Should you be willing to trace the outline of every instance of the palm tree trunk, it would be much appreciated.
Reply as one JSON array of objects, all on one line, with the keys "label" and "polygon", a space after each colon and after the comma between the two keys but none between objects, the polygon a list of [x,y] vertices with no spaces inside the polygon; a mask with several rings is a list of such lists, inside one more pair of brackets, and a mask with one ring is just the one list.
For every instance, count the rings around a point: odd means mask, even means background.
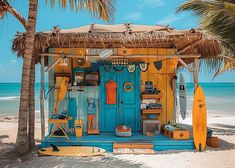
[{"label": "palm tree trunk", "polygon": [[29,9],[28,22],[26,32],[26,43],[24,55],[23,66],[22,72],[21,89],[20,105],[19,109],[18,126],[18,130],[16,142],[16,149],[19,154],[26,154],[29,150],[29,146],[27,129],[29,112],[29,92],[30,76],[31,62],[33,53],[36,24],[37,10],[38,4],[38,0],[30,0],[29,3]]},{"label": "palm tree trunk", "polygon": [[29,145],[29,149],[32,150],[35,146],[35,141],[34,137],[35,131],[35,86],[34,88],[35,84],[35,62],[33,59],[31,65],[30,78],[29,95],[29,125],[28,123],[29,128],[28,131],[29,129],[28,135]]}]

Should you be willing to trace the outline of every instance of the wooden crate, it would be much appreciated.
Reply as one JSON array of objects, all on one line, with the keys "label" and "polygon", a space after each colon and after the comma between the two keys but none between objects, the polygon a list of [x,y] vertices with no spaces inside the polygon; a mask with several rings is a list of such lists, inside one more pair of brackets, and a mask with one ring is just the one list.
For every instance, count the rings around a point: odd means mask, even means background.
[{"label": "wooden crate", "polygon": [[169,135],[169,131],[165,128],[163,128],[163,134],[167,136]]},{"label": "wooden crate", "polygon": [[163,128],[163,134],[167,136],[172,139],[178,140],[185,139],[190,139],[190,131],[188,130],[178,130],[170,131],[165,128]]},{"label": "wooden crate", "polygon": [[169,131],[168,136],[173,139],[178,140],[183,140],[190,139],[190,131],[186,130],[175,130],[173,131]]}]

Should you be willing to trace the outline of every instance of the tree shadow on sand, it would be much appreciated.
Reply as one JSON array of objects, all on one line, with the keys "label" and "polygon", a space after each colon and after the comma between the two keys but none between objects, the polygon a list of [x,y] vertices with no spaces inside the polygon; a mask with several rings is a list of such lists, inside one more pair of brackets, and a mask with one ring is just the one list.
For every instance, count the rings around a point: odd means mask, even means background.
[{"label": "tree shadow on sand", "polygon": [[3,139],[8,138],[10,137],[7,135],[0,135],[0,163],[1,167],[10,167],[10,166],[18,157],[16,155],[15,148],[15,144],[13,143],[5,143],[4,144]]},{"label": "tree shadow on sand", "polygon": [[[3,143],[1,139],[8,138],[7,134],[0,136],[0,163],[1,167],[37,168],[60,168],[69,167],[74,168],[78,167],[87,168],[102,168],[111,167],[113,168],[128,167],[132,168],[145,167],[144,165],[136,162],[132,162],[119,159],[115,157],[109,153],[104,156],[86,157],[56,157],[52,156],[44,157],[39,157],[35,152],[31,153],[26,156],[22,157],[17,156],[14,149],[15,147],[14,143],[7,144],[9,143]],[[229,125],[217,124],[209,125],[213,132],[213,136],[223,135],[228,136],[235,136],[235,126]],[[206,147],[206,151],[219,151],[235,149],[235,144],[229,142],[219,138],[220,148],[214,148]],[[196,152],[196,150],[191,151],[185,150],[181,150],[177,151],[166,151],[156,152],[156,155],[173,154],[184,152]],[[192,130],[192,126],[183,124],[186,129]]]},{"label": "tree shadow on sand", "polygon": [[65,157],[47,156],[39,157],[35,154],[30,156],[32,158],[28,158],[27,161],[22,162],[20,165],[16,165],[17,167],[21,168],[63,168],[67,167],[74,168],[105,168],[109,167],[116,168],[123,168],[125,167],[132,168],[145,167],[141,164],[132,162],[120,160],[116,158],[114,158],[112,154],[107,154],[104,156],[83,157]]},{"label": "tree shadow on sand", "polygon": [[213,124],[211,129],[213,130],[213,135],[226,135],[230,136],[235,135],[235,126],[231,125],[219,124]]},{"label": "tree shadow on sand", "polygon": [[[212,124],[210,128],[213,132],[213,136],[234,136],[235,134],[235,126],[231,125],[219,124]],[[224,140],[219,138],[219,144],[220,144],[219,148],[209,148],[210,150],[214,150],[218,151],[223,150],[228,150],[235,149],[235,144]]]},{"label": "tree shadow on sand", "polygon": [[114,157],[113,158],[113,154],[109,153],[104,156],[86,157],[55,157],[51,156],[45,157],[38,157],[36,151],[32,152],[27,155],[23,156],[18,156],[15,150],[15,144],[13,143],[4,143],[3,140],[5,138],[9,138],[9,136],[7,135],[1,135],[0,138],[0,167],[7,168],[11,167],[24,168],[60,168],[69,167],[74,168],[78,167],[87,168],[105,168],[109,167],[116,168],[122,168],[127,167],[134,168],[143,167],[141,164],[128,161],[126,161],[120,160]]},{"label": "tree shadow on sand", "polygon": [[[212,136],[222,136],[220,135],[229,136],[234,136],[235,134],[235,126],[233,125],[217,124],[211,124],[208,128],[212,130],[213,132]],[[228,150],[235,149],[235,144],[224,140],[219,138],[219,144],[220,144],[219,148],[211,148],[207,146],[206,149],[207,150],[216,150],[214,151]],[[187,129],[191,131],[192,134],[192,127],[191,125],[183,124],[179,124],[182,126]],[[178,152],[174,152],[174,153],[178,153],[183,151],[176,151]]]}]

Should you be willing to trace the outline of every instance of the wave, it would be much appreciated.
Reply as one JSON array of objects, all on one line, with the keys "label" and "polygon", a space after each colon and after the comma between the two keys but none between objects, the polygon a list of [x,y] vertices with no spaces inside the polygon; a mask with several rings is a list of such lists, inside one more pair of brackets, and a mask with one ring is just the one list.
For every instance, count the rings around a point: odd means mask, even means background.
[{"label": "wave", "polygon": [[0,97],[0,101],[6,101],[19,100],[20,98],[20,96],[6,96],[4,97]]}]

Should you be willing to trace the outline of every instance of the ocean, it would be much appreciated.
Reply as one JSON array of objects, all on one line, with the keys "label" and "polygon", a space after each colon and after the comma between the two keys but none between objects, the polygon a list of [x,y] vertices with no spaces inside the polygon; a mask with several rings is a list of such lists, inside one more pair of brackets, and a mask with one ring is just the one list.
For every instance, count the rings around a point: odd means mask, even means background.
[{"label": "ocean", "polygon": [[[208,113],[217,115],[218,114],[227,114],[229,115],[234,114],[235,116],[235,83],[202,83],[200,84],[204,90],[206,98]],[[19,106],[20,90],[20,83],[0,83],[0,115],[14,115],[18,113]],[[187,95],[187,106],[188,114],[190,114],[192,109],[193,95],[194,88],[193,87],[193,83],[187,83],[186,87]],[[36,110],[38,113],[39,109],[39,102],[40,84],[36,84],[35,86],[36,100]],[[45,107],[47,111],[48,107],[47,103],[46,102]],[[47,84],[45,84],[46,91],[47,93]]]},{"label": "ocean", "polygon": [[[0,115],[13,115],[18,114],[19,108],[20,93],[21,85],[20,83],[0,83]],[[35,85],[35,107],[36,112],[39,112],[40,106],[40,84],[38,83],[36,84]],[[45,110],[49,109],[48,108],[48,104],[46,100],[45,102]],[[45,84],[45,90],[47,93],[47,84]]]}]

